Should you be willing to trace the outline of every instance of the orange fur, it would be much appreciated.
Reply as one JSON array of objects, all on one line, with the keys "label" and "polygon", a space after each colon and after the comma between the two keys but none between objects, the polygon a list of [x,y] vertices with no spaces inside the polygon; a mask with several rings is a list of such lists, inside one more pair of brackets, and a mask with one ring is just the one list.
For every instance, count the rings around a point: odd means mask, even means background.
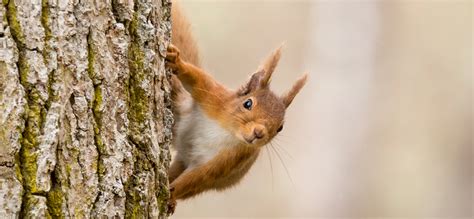
[{"label": "orange fur", "polygon": [[186,17],[183,13],[179,1],[173,1],[171,17],[172,21],[172,43],[176,46],[182,50],[182,58],[188,62],[196,66],[200,66],[200,59],[198,51],[198,47],[196,42],[193,37],[192,32],[191,26]]},{"label": "orange fur", "polygon": [[174,189],[173,196],[174,199],[186,199],[209,189],[210,188],[221,190],[236,184],[250,168],[258,156],[259,148],[252,147],[248,147],[244,145],[240,145],[238,146],[220,151],[218,155],[203,165],[196,168],[191,171],[184,173],[171,184]]},{"label": "orange fur", "polygon": [[[167,66],[173,70],[172,84],[173,90],[172,96],[176,120],[174,145],[177,150],[177,156],[173,161],[169,171],[171,198],[169,204],[169,213],[173,212],[176,205],[176,200],[189,198],[208,190],[222,190],[237,184],[248,171],[257,158],[261,147],[271,141],[281,129],[283,125],[285,110],[302,87],[306,80],[306,75],[299,79],[287,93],[281,97],[274,94],[269,88],[270,81],[281,55],[281,47],[273,52],[250,78],[248,82],[236,91],[228,89],[199,67],[199,60],[196,43],[192,38],[189,24],[185,19],[176,4],[172,9],[173,29],[173,45],[169,45],[166,60]],[[250,108],[244,105],[250,101]]]}]

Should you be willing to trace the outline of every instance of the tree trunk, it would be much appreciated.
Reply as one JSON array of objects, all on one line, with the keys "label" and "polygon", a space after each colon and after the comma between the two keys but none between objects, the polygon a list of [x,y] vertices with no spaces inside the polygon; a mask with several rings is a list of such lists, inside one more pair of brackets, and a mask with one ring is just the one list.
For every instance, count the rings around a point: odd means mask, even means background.
[{"label": "tree trunk", "polygon": [[169,87],[164,66],[164,58],[170,39],[170,0],[3,0],[0,12],[0,218],[36,217],[97,218],[117,216],[121,218],[165,217],[167,199],[169,195],[167,173],[170,158],[169,149],[173,118],[170,109]]}]

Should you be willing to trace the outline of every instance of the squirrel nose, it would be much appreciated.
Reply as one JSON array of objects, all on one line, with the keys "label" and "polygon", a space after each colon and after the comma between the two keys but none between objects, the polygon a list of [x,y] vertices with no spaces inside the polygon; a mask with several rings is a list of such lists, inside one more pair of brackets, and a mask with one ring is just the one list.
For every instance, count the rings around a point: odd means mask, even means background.
[{"label": "squirrel nose", "polygon": [[257,139],[260,139],[264,137],[264,133],[263,129],[259,129],[255,128],[254,130],[254,134]]}]

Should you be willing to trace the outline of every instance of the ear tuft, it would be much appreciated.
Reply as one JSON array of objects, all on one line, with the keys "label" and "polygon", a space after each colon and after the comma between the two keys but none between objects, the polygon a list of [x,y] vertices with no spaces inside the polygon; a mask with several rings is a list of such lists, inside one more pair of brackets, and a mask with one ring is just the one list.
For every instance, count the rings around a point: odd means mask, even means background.
[{"label": "ear tuft", "polygon": [[291,89],[284,94],[281,98],[286,107],[287,107],[290,105],[294,98],[305,84],[307,80],[309,74],[305,73],[294,83]]},{"label": "ear tuft", "polygon": [[268,87],[271,77],[280,59],[281,55],[281,50],[284,44],[282,44],[269,55],[254,74],[250,77],[249,81],[238,90],[238,95],[245,95],[255,90],[262,88]]},{"label": "ear tuft", "polygon": [[262,86],[268,86],[270,79],[279,61],[281,56],[281,52],[283,45],[284,44],[282,44],[269,55],[265,61],[264,61],[259,69],[264,71],[265,73],[263,78],[262,79]]},{"label": "ear tuft", "polygon": [[262,87],[264,87],[268,86],[272,75],[280,59],[281,55],[281,51],[283,47],[283,44],[282,44],[272,52],[265,60],[260,66],[258,71],[263,71],[264,73],[262,79],[260,83]]}]

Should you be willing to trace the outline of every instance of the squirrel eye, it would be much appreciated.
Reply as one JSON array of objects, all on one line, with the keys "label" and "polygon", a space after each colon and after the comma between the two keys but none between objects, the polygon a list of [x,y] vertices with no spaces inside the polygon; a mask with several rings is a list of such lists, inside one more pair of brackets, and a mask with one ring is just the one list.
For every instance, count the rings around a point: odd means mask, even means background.
[{"label": "squirrel eye", "polygon": [[247,99],[243,104],[244,108],[248,109],[249,111],[252,107],[252,105],[253,103],[251,99]]},{"label": "squirrel eye", "polygon": [[282,125],[277,129],[277,133],[278,132],[282,131],[283,127],[283,125]]}]

